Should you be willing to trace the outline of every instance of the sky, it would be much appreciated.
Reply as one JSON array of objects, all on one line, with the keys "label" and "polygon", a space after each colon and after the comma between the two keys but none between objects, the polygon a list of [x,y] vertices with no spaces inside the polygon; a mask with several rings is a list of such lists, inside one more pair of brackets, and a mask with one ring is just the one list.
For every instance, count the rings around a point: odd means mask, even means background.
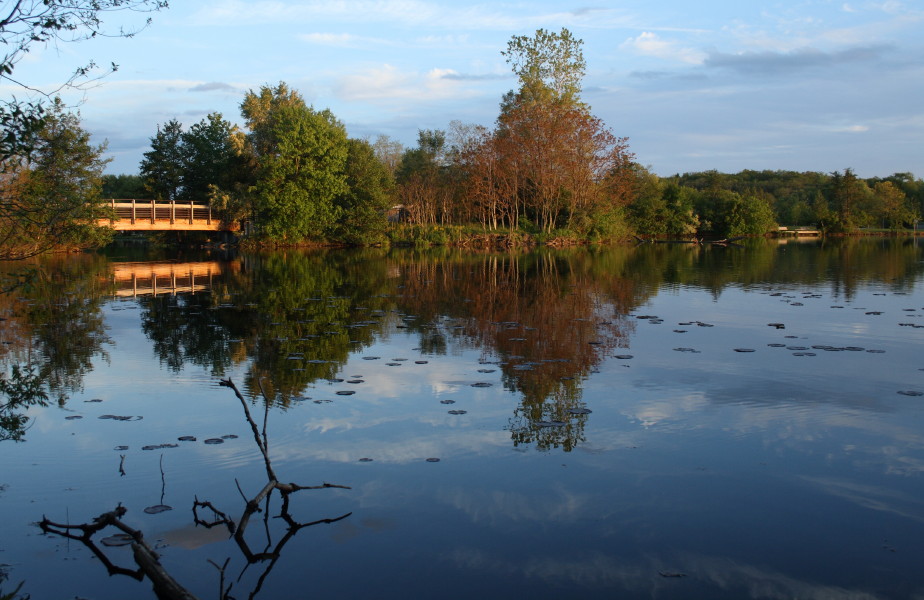
[{"label": "sky", "polygon": [[[159,125],[176,118],[187,127],[214,111],[241,126],[240,104],[246,92],[282,81],[300,92],[315,109],[329,108],[354,138],[387,135],[412,148],[419,129],[448,129],[451,121],[492,126],[503,94],[518,85],[501,52],[512,37],[565,28],[582,41],[587,66],[581,97],[617,136],[626,136],[637,161],[661,176],[714,169],[731,173],[745,169],[831,172],[851,168],[862,177],[885,176],[898,172],[924,173],[924,0],[883,0],[754,2],[749,0],[500,1],[476,3],[441,0],[171,0],[169,9],[154,14],[150,25],[130,39],[100,38],[78,43],[35,48],[16,66],[15,77],[38,89],[54,90],[72,69],[91,59],[100,64],[118,63],[119,70],[81,91],[63,94],[65,101],[78,107],[82,124],[96,143],[108,142],[109,173],[138,173],[140,161]],[[141,23],[140,16],[122,14],[104,22],[111,29]],[[24,98],[28,94],[6,85],[0,93]]]}]

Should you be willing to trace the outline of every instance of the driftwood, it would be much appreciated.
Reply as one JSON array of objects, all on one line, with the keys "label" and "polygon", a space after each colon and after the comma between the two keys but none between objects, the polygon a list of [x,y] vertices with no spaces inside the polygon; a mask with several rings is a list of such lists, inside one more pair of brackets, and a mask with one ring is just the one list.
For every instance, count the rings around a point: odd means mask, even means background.
[{"label": "driftwood", "polygon": [[[113,510],[96,517],[91,524],[64,524],[51,521],[44,516],[39,525],[43,532],[54,534],[80,541],[92,551],[106,567],[110,575],[117,574],[126,575],[140,581],[146,576],[151,580],[156,596],[163,600],[196,600],[196,597],[175,581],[159,562],[157,553],[146,543],[140,530],[133,529],[120,520],[128,510],[120,505]],[[110,526],[117,528],[130,537],[133,557],[139,568],[134,570],[115,565],[93,540],[93,535]]]},{"label": "driftwood", "polygon": [[[255,496],[248,500],[236,479],[237,486],[245,502],[245,507],[237,523],[208,500],[194,499],[192,510],[195,524],[209,528],[222,525],[226,527],[246,560],[238,580],[252,563],[269,562],[248,598],[254,598],[280,556],[283,548],[300,530],[314,525],[334,523],[350,516],[352,512],[333,518],[326,518],[304,523],[296,521],[289,512],[289,497],[300,491],[332,488],[351,489],[347,486],[328,483],[310,486],[280,482],[273,468],[268,449],[267,424],[270,402],[260,384],[265,403],[262,432],[252,417],[247,401],[230,378],[219,382],[221,386],[229,387],[240,401],[246,418],[264,462],[267,482]],[[80,541],[90,549],[106,567],[110,575],[116,574],[128,576],[140,581],[146,576],[152,582],[155,593],[160,600],[196,600],[195,596],[174,580],[159,562],[157,553],[145,542],[141,531],[131,528],[120,520],[128,510],[120,505],[113,510],[97,517],[89,524],[64,524],[51,521],[44,516],[39,525],[43,531]],[[282,498],[280,513],[274,518],[280,518],[287,524],[286,533],[275,545],[268,539],[263,552],[253,552],[245,539],[246,528],[255,512],[264,513],[264,528],[269,539],[269,507],[271,496],[276,490]],[[134,560],[138,569],[115,566],[93,540],[93,536],[111,525],[130,537]],[[225,574],[230,558],[222,566],[208,560],[220,573],[219,600],[233,600],[230,594],[233,584],[225,585]],[[199,513],[204,509],[212,512],[211,521],[205,518]],[[166,484],[161,464],[162,484]]]}]

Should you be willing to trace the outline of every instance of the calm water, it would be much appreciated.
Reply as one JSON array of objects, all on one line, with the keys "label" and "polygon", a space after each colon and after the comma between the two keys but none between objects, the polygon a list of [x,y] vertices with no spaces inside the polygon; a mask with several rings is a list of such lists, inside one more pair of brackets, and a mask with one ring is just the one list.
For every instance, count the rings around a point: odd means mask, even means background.
[{"label": "calm water", "polygon": [[[153,597],[149,583],[112,575],[82,543],[40,533],[36,520],[83,523],[122,504],[127,524],[143,530],[169,572],[200,598],[217,598],[221,563],[234,597],[423,598],[909,598],[924,595],[924,395],[924,251],[912,241],[852,240],[729,247],[674,245],[514,254],[406,250],[214,256],[81,256],[46,261],[41,279],[0,299],[0,357],[7,366],[32,362],[52,389],[51,406],[27,411],[33,420],[24,443],[0,442],[3,592],[21,587],[35,599]],[[280,481],[350,487],[295,492],[287,512],[295,523],[347,517],[286,532],[278,493],[251,519],[244,536],[251,550],[274,555],[250,564],[225,529],[194,526],[193,501],[205,499],[237,521],[268,478],[239,400],[217,381],[229,377],[242,389],[261,428],[266,391],[269,453]],[[119,566],[134,567],[129,548],[100,548]],[[143,510],[157,504],[173,508],[155,515]]]}]

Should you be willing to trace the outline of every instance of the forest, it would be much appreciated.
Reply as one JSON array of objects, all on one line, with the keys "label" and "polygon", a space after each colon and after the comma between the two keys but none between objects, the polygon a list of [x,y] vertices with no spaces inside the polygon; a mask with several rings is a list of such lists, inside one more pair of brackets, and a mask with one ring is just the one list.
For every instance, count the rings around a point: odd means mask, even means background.
[{"label": "forest", "polygon": [[693,239],[767,235],[782,226],[818,229],[822,234],[915,231],[924,206],[924,181],[907,172],[863,180],[850,167],[833,173],[751,170],[733,174],[714,171],[660,176],[637,160],[626,139],[613,132],[580,97],[585,66],[580,41],[566,29],[512,37],[502,53],[520,84],[502,97],[494,127],[452,121],[445,129],[419,129],[416,147],[406,147],[385,135],[367,139],[351,138],[333,112],[308,105],[301,94],[283,82],[248,91],[240,105],[242,128],[214,112],[188,127],[174,118],[158,126],[136,174],[105,175],[105,145],[92,146],[78,116],[55,101],[27,154],[6,156],[0,188],[4,209],[0,217],[0,255],[9,259],[57,248],[94,247],[108,242],[113,232],[94,223],[108,214],[105,199],[147,199],[207,202],[225,222],[248,223],[248,243],[275,245],[498,244],[509,245],[602,242],[641,238]]}]

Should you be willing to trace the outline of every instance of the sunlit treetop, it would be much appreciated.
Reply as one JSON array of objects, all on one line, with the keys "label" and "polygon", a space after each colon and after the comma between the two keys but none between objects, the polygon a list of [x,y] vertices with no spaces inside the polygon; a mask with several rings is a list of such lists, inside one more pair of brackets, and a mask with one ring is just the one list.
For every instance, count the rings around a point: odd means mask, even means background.
[{"label": "sunlit treetop", "polygon": [[534,36],[514,36],[508,43],[507,50],[501,52],[520,81],[520,95],[524,101],[561,101],[567,103],[578,103],[581,90],[581,84],[585,71],[586,65],[581,48],[583,42],[572,35],[567,29],[563,28],[560,33],[550,32],[544,29],[537,30]]}]

